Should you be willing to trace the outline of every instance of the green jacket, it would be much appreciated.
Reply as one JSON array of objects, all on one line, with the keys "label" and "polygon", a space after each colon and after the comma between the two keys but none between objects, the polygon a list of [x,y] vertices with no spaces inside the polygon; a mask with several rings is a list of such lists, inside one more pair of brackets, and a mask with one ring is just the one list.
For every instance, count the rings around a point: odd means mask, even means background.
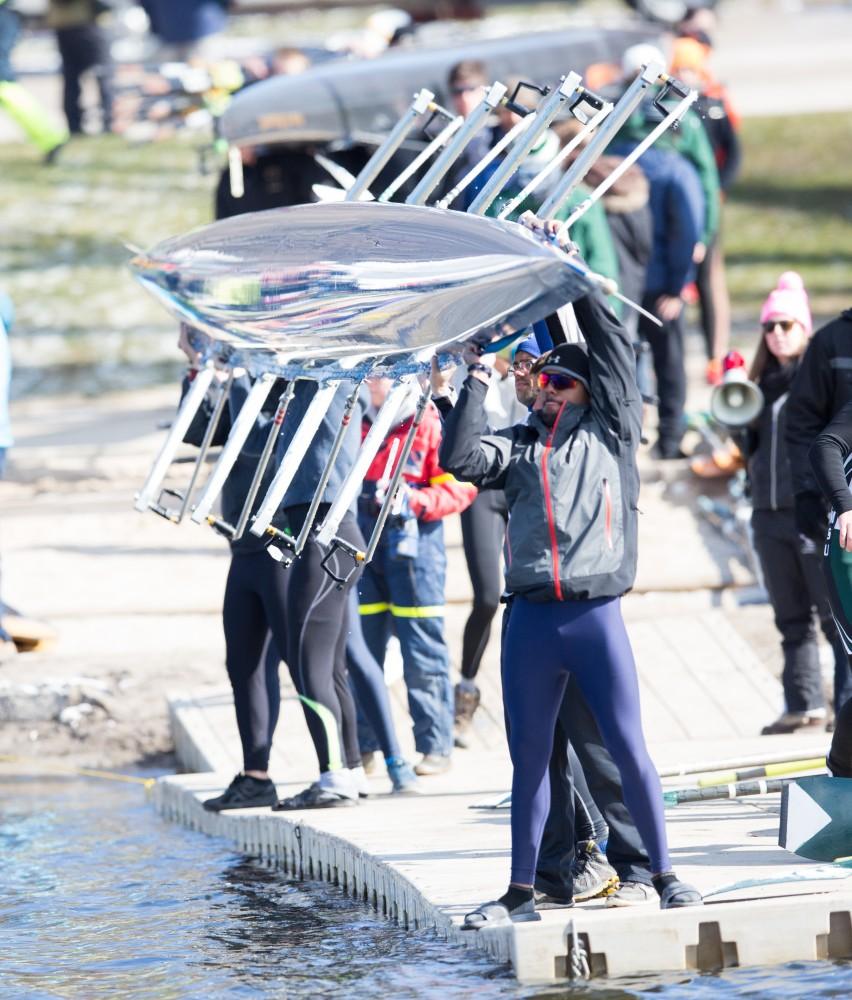
[{"label": "green jacket", "polygon": [[[694,111],[688,110],[677,129],[668,129],[655,143],[655,148],[678,152],[689,160],[697,170],[705,199],[705,221],[701,242],[708,246],[718,229],[720,220],[720,188],[718,171],[712,147],[703,124]],[[655,127],[656,121],[649,121],[646,106],[642,104],[626,122],[611,144],[610,149],[616,149],[621,141],[638,142],[645,138]]]}]

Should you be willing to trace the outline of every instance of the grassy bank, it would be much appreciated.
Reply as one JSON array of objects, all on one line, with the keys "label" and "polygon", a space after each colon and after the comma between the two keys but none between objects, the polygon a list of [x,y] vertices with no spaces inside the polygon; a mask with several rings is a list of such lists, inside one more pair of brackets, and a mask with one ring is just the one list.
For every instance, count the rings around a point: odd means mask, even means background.
[{"label": "grassy bank", "polygon": [[[110,361],[117,366],[143,358],[152,337],[173,337],[174,323],[131,279],[125,265],[130,255],[124,243],[146,246],[210,220],[212,178],[200,176],[195,145],[184,140],[134,147],[116,137],[84,139],[70,145],[54,168],[42,167],[29,147],[11,144],[0,147],[0,281],[17,304],[16,363],[37,366],[48,356],[61,364],[88,363],[100,344],[109,344]],[[852,301],[852,113],[795,118],[752,118],[743,124],[744,170],[726,208],[725,239],[736,318],[751,323],[763,297],[784,269],[793,268],[804,274],[817,316],[826,318]]]},{"label": "grassy bank", "polygon": [[852,144],[852,113],[835,113],[810,116],[750,118],[743,122],[744,165],[725,211],[725,243],[730,287],[737,315],[749,320],[783,269],[794,268],[804,276],[815,315],[825,318],[852,304]]}]

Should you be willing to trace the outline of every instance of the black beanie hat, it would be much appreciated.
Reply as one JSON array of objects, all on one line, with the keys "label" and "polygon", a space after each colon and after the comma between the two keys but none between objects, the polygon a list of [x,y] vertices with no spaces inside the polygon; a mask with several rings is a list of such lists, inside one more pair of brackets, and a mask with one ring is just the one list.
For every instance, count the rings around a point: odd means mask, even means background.
[{"label": "black beanie hat", "polygon": [[587,349],[579,343],[566,343],[555,346],[549,353],[544,364],[540,370],[544,372],[563,372],[573,376],[583,383],[586,389],[590,391],[590,367]]}]

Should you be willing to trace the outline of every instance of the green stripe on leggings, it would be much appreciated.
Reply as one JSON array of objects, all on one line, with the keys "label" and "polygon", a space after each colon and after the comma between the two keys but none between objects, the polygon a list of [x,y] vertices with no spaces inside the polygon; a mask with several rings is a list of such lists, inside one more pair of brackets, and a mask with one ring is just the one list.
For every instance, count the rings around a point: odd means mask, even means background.
[{"label": "green stripe on leggings", "polygon": [[332,712],[325,706],[299,693],[300,700],[317,714],[325,732],[328,748],[328,764],[331,771],[339,770],[343,768],[341,748],[336,721]]}]

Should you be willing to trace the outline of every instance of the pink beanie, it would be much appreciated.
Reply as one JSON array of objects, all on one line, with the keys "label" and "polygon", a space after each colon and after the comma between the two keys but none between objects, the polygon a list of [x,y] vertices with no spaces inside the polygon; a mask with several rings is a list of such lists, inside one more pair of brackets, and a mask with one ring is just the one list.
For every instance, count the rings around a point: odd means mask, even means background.
[{"label": "pink beanie", "polygon": [[812,320],[809,305],[809,300],[802,278],[797,272],[789,271],[783,273],[779,279],[776,287],[769,295],[763,305],[760,316],[761,324],[778,316],[788,316],[801,324],[809,337],[812,332]]}]

